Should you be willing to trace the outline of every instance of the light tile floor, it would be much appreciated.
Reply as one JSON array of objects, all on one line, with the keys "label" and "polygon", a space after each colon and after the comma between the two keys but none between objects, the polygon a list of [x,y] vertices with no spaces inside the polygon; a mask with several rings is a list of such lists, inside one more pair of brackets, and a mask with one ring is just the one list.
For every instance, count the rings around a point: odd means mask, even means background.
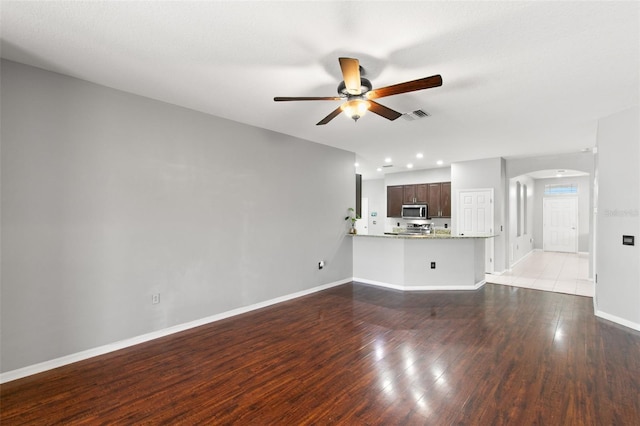
[{"label": "light tile floor", "polygon": [[583,254],[535,251],[514,266],[512,270],[506,272],[501,275],[486,274],[486,281],[490,283],[507,285],[549,291],[593,297],[594,293],[594,283],[588,279],[589,265],[588,253]]}]

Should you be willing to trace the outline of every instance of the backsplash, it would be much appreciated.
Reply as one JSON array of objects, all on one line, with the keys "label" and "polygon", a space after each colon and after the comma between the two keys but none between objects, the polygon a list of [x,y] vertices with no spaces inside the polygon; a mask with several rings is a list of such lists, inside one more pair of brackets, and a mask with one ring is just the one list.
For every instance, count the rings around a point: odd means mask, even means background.
[{"label": "backsplash", "polygon": [[394,229],[397,228],[406,229],[408,223],[414,223],[419,224],[432,223],[435,230],[448,230],[450,233],[451,225],[451,218],[437,218],[426,220],[408,220],[397,218],[385,218],[385,228],[384,232],[395,232]]}]

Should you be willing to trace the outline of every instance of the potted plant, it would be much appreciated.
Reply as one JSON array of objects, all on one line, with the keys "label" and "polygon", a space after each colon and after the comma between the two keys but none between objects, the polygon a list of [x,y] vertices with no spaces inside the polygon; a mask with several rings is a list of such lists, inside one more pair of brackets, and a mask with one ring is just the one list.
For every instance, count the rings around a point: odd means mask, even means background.
[{"label": "potted plant", "polygon": [[356,234],[357,232],[355,226],[356,220],[360,219],[359,215],[355,214],[354,215],[355,211],[353,208],[348,208],[348,214],[345,218],[345,221],[350,220],[351,222],[351,226],[349,230],[349,234]]}]

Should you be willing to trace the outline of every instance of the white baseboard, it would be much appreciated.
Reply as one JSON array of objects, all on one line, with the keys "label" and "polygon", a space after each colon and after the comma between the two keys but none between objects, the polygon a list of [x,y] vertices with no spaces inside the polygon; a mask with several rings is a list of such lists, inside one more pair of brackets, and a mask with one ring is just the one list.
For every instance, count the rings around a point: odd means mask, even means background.
[{"label": "white baseboard", "polygon": [[595,313],[596,316],[613,322],[635,330],[640,331],[640,324],[615,316],[599,310],[596,310]]},{"label": "white baseboard", "polygon": [[354,277],[352,281],[366,284],[402,291],[418,291],[455,290],[476,290],[482,287],[487,282],[483,280],[474,285],[466,286],[406,286],[382,282],[361,278]]},{"label": "white baseboard", "polygon": [[537,250],[539,251],[539,249],[532,249],[517,260],[512,264],[510,266],[508,270],[510,270],[525,259],[530,256],[533,252]]},{"label": "white baseboard", "polygon": [[207,324],[279,303],[297,298],[340,285],[350,283],[353,279],[346,279],[322,285],[309,289],[232,310],[200,319],[159,330],[76,353],[21,368],[0,374],[0,383],[5,383],[66,365],[129,347],[169,335]]}]

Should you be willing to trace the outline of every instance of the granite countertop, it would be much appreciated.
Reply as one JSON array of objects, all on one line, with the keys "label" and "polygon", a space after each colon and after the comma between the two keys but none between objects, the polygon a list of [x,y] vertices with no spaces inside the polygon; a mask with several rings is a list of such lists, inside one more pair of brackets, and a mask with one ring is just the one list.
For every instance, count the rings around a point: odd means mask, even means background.
[{"label": "granite countertop", "polygon": [[387,238],[398,239],[468,239],[491,238],[495,235],[485,236],[464,236],[452,235],[449,233],[434,233],[436,234],[414,235],[405,235],[383,234],[359,234],[351,235],[355,237]]}]

